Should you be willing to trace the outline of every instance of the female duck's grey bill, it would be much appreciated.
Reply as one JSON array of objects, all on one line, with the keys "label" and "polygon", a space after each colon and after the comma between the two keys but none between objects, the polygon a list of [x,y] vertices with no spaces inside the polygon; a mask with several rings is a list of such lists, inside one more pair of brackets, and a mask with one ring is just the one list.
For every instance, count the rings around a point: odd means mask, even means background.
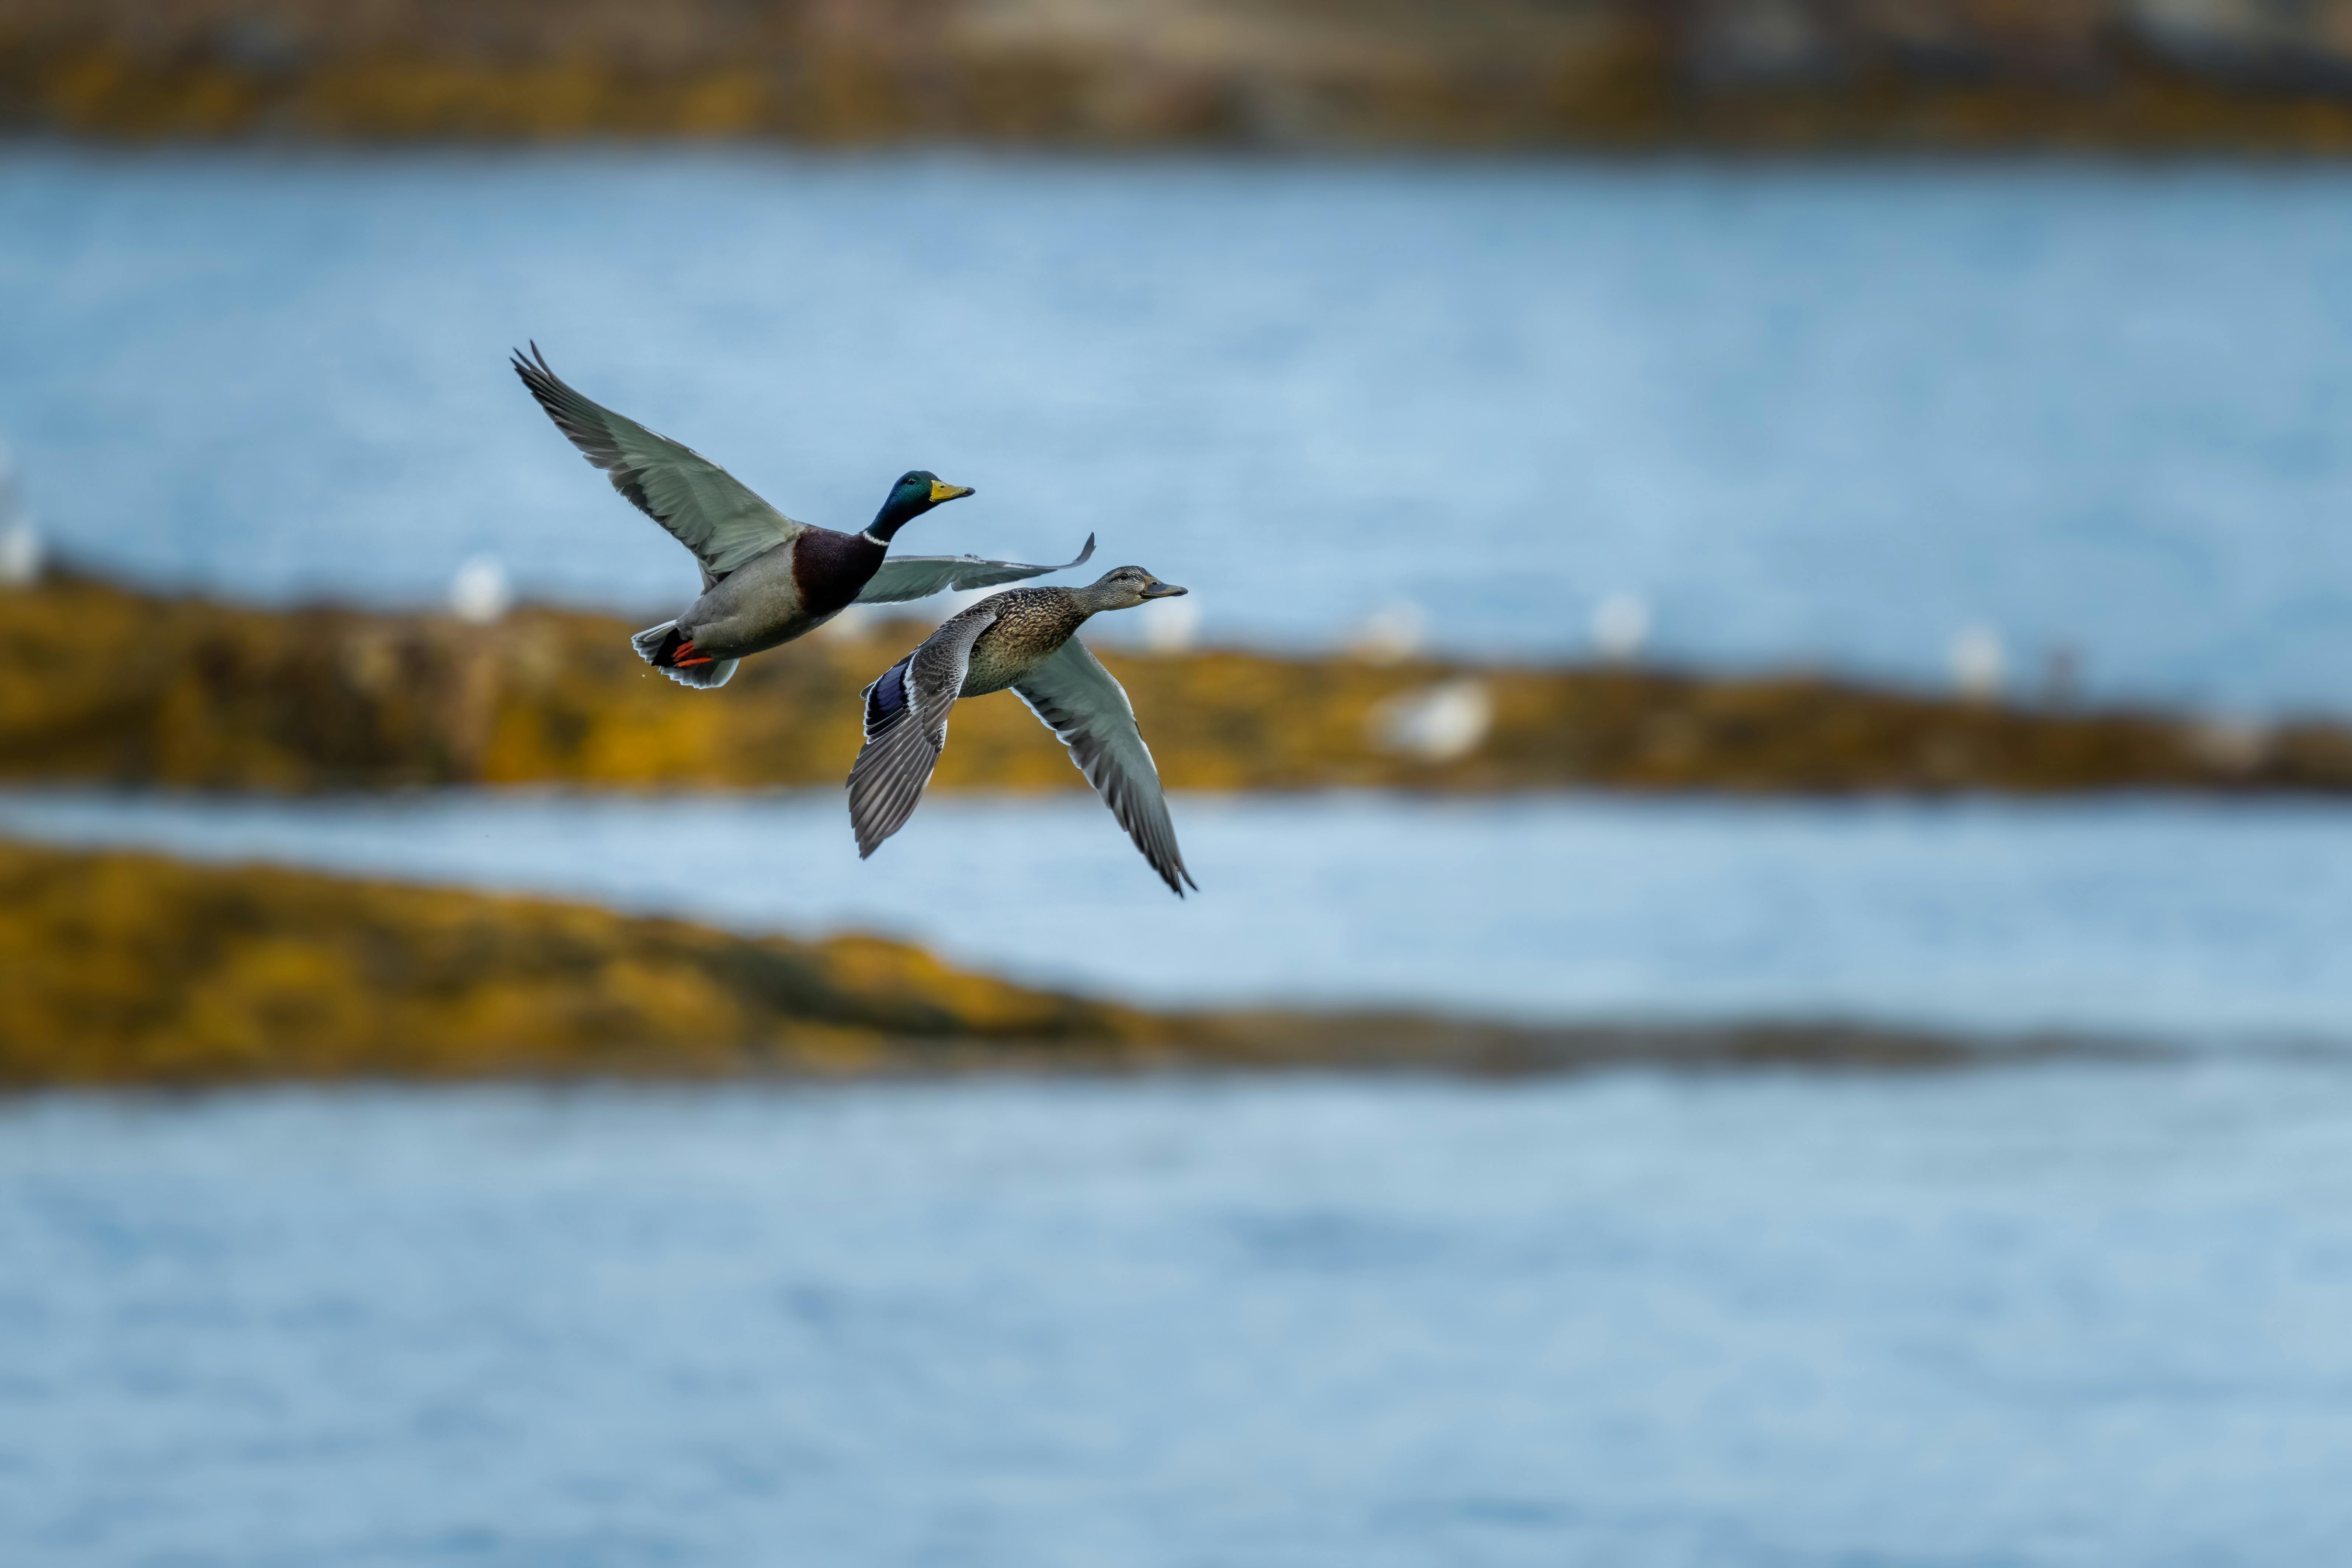
[{"label": "female duck's grey bill", "polygon": [[1190,591],[1185,587],[1160,582],[1142,591],[1142,597],[1149,599],[1185,595]]}]

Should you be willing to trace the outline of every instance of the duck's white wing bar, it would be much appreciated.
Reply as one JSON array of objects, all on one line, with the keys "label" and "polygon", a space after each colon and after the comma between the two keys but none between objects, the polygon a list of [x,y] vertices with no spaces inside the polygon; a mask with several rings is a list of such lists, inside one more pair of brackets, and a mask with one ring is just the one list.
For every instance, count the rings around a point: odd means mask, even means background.
[{"label": "duck's white wing bar", "polygon": [[1018,695],[1066,745],[1075,763],[1156,871],[1181,898],[1187,883],[1198,889],[1182,861],[1157,771],[1126,693],[1112,676],[1075,637],[1013,688]]},{"label": "duck's white wing bar", "polygon": [[951,620],[866,689],[864,695],[866,739],[847,779],[851,821],[863,859],[902,827],[915,808],[943,750],[948,721],[968,670],[972,644],[996,619],[996,612],[983,605]]},{"label": "duck's white wing bar", "polygon": [[716,580],[802,531],[804,525],[782,514],[722,468],[688,448],[585,398],[556,375],[533,343],[529,357],[518,353],[512,362],[517,374],[556,426],[625,498],[654,519],[695,553],[709,578]]},{"label": "duck's white wing bar", "polygon": [[1072,562],[1052,565],[994,561],[970,555],[888,556],[854,601],[862,604],[900,603],[922,598],[943,591],[982,588],[1070,569],[1087,562],[1095,551],[1095,537],[1090,533],[1081,552]]}]

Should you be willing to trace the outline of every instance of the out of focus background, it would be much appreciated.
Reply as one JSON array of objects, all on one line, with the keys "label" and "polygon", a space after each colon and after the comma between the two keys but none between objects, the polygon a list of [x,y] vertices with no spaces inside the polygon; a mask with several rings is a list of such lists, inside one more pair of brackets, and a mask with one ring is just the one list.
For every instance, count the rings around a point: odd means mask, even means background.
[{"label": "out of focus background", "polygon": [[[0,1558],[25,1565],[365,1564],[2312,1564],[2352,1542],[2352,5],[2313,0],[720,0],[0,4]],[[962,704],[930,799],[873,861],[856,859],[837,786],[857,745],[857,692],[961,601],[853,614],[705,694],[670,686],[625,646],[696,590],[688,556],[582,464],[505,367],[531,339],[583,392],[698,447],[797,518],[854,529],[909,467],[979,489],[907,531],[912,550],[1143,565],[1192,591],[1087,632],[1133,697],[1202,892],[1171,899],[1044,731],[1007,695]]]}]

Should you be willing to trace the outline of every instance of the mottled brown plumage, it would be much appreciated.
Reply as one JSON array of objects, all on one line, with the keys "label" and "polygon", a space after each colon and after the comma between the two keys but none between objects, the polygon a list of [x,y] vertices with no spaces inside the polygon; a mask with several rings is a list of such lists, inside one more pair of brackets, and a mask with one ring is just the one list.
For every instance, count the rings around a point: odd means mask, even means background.
[{"label": "mottled brown plumage", "polygon": [[992,596],[955,616],[865,690],[866,741],[848,778],[850,813],[863,858],[902,826],[916,806],[943,749],[949,717],[955,700],[1011,689],[1065,742],[1076,763],[1158,873],[1181,898],[1192,879],[1181,859],[1157,773],[1124,691],[1074,635],[1090,616],[1187,592],[1128,565],[1083,588],[1020,589]]},{"label": "mottled brown plumage", "polygon": [[1075,635],[1093,612],[1081,606],[1078,591],[1062,586],[1009,591],[986,601],[994,613],[990,623],[974,639],[959,697],[975,697],[1008,689]]}]

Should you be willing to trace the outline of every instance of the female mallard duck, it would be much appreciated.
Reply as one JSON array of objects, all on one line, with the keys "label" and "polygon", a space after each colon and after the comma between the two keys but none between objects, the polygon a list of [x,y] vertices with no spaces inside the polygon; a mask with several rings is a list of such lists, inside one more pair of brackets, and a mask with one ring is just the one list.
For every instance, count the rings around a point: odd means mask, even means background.
[{"label": "female mallard duck", "polygon": [[1020,589],[992,596],[950,618],[926,641],[865,689],[865,742],[848,777],[849,806],[862,859],[908,820],[943,750],[950,713],[955,700],[1011,688],[1066,745],[1074,761],[1157,872],[1180,897],[1192,880],[1183,863],[1154,764],[1123,689],[1074,635],[1090,616],[1187,593],[1131,564],[1118,568],[1087,587]]},{"label": "female mallard duck", "polygon": [[710,689],[725,684],[741,658],[804,636],[852,604],[902,603],[945,590],[982,587],[1074,567],[1092,556],[1093,538],[1071,563],[1039,565],[962,556],[885,556],[901,526],[944,501],[975,493],[919,470],[900,477],[868,528],[854,535],[807,525],[782,515],[724,470],[689,449],[588,400],[556,376],[533,342],[529,359],[517,353],[513,368],[554,423],[623,495],[692,550],[702,568],[704,592],[680,617],[635,634],[631,641],[641,657],[681,684]]}]

